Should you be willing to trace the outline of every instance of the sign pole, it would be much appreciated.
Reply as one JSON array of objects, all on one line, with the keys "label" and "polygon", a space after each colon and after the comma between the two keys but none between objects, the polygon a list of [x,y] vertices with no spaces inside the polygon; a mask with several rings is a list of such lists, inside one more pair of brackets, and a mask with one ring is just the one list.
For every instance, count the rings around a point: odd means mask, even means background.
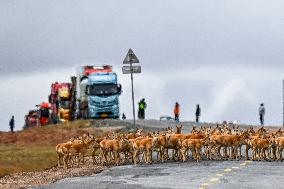
[{"label": "sign pole", "polygon": [[132,50],[133,49],[129,49],[129,50],[123,62],[123,64],[128,64],[131,66],[123,66],[122,69],[123,74],[131,74],[131,79],[132,95],[132,99],[133,117],[133,126],[136,127],[135,110],[134,90],[134,86],[133,75],[135,73],[141,73],[141,66],[133,66],[133,63],[139,63],[139,61],[137,57]]},{"label": "sign pole", "polygon": [[133,115],[133,121],[134,127],[136,127],[135,114],[135,106],[134,102],[135,104],[134,97],[134,88],[133,79],[132,62],[130,58],[130,63],[131,77],[132,91],[132,101]]}]

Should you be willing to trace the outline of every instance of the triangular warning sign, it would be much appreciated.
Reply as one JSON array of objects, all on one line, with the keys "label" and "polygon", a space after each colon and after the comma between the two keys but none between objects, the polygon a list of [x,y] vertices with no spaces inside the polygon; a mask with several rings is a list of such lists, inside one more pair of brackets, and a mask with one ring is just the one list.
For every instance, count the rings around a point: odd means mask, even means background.
[{"label": "triangular warning sign", "polygon": [[129,50],[123,62],[123,64],[138,63],[139,63],[139,60],[138,59],[132,50],[133,49],[129,49]]}]

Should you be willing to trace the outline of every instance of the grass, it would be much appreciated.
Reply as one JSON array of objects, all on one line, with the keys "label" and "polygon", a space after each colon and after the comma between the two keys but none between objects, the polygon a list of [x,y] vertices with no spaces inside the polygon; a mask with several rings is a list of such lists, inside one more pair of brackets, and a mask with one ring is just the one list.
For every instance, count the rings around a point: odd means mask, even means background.
[{"label": "grass", "polygon": [[54,148],[54,146],[48,146],[26,145],[22,146],[16,145],[0,145],[0,177],[2,177],[8,174],[25,171],[37,171],[46,169],[51,167],[55,165],[57,161],[57,157]]},{"label": "grass", "polygon": [[90,121],[86,120],[79,120],[73,122],[56,125],[52,125],[40,127],[34,127],[26,129],[12,133],[8,132],[0,132],[0,178],[8,174],[20,172],[39,171],[53,167],[57,162],[57,156],[55,150],[56,144],[63,142],[72,137],[76,135],[82,135],[89,128],[82,128],[83,126],[87,127],[90,126]]},{"label": "grass", "polygon": [[99,126],[99,122],[96,122],[88,120],[76,120],[76,121],[55,125],[51,125],[40,127],[34,127],[22,130],[23,131],[17,131],[13,133],[9,132],[0,132],[0,178],[8,174],[16,173],[20,172],[39,171],[47,169],[52,167],[57,164],[57,156],[55,150],[55,146],[59,143],[65,142],[72,137],[77,136],[81,136],[85,133],[90,133],[96,136],[99,136],[105,133],[110,132],[105,129],[101,129]]}]

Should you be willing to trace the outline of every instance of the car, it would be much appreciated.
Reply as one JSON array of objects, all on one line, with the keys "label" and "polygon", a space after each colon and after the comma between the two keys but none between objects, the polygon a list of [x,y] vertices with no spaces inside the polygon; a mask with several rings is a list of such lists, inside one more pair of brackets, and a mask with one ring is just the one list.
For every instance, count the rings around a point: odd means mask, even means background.
[{"label": "car", "polygon": [[160,116],[160,121],[175,121],[175,119],[174,118],[170,116],[164,115],[165,116]]}]

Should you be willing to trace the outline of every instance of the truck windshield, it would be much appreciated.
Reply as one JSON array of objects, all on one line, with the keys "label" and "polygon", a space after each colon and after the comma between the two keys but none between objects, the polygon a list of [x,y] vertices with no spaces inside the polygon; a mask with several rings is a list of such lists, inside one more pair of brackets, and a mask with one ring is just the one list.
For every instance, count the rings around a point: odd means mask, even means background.
[{"label": "truck windshield", "polygon": [[118,86],[115,84],[94,84],[96,85],[91,85],[89,88],[89,94],[92,95],[96,95],[100,96],[109,95],[118,94],[119,92]]}]

